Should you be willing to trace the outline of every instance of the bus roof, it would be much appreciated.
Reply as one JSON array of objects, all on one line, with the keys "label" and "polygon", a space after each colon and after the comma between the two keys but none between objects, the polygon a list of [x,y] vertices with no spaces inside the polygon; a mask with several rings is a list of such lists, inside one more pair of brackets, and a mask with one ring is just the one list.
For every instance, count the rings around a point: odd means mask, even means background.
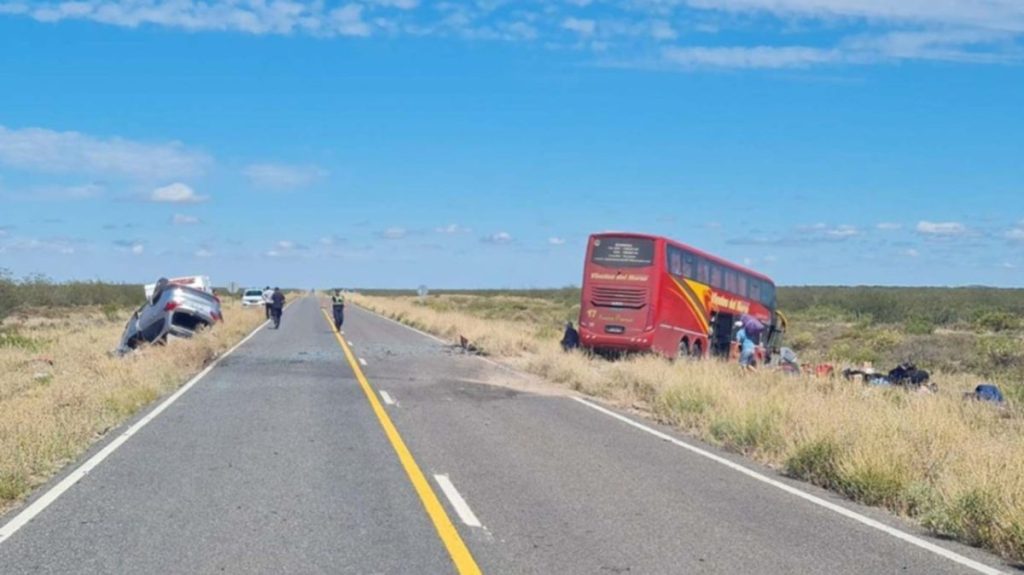
[{"label": "bus roof", "polygon": [[663,236],[642,233],[628,232],[607,231],[591,234],[591,237],[600,237],[607,236],[644,238],[655,240],[662,240],[677,247],[681,248],[724,266],[747,274],[765,281],[775,284],[773,280],[764,274],[734,263],[689,245]]}]

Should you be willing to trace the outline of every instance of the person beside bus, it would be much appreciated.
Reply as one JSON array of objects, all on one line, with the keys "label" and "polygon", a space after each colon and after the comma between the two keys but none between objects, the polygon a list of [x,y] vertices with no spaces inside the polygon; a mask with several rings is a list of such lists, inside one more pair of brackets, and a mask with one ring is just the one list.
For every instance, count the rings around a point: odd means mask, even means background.
[{"label": "person beside bus", "polygon": [[344,320],[344,308],[345,304],[344,297],[341,293],[341,291],[336,289],[331,299],[333,316],[335,328],[339,332],[341,328]]},{"label": "person beside bus", "polygon": [[737,321],[735,327],[740,328],[736,334],[736,340],[740,346],[740,350],[739,365],[745,369],[753,371],[756,366],[756,361],[755,352],[756,346],[752,338],[748,335],[746,330],[743,326],[743,322]]}]

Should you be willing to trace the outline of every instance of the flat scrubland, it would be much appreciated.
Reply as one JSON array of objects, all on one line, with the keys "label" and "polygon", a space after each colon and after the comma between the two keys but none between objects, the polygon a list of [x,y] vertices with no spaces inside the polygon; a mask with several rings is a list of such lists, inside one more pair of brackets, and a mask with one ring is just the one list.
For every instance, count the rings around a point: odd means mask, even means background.
[{"label": "flat scrubland", "polygon": [[[936,394],[872,387],[839,378],[789,376],[767,370],[747,375],[734,365],[714,360],[673,363],[657,357],[639,356],[613,362],[579,353],[563,353],[558,345],[562,325],[578,313],[578,290],[574,301],[571,290],[545,290],[523,295],[508,292],[433,294],[425,299],[395,294],[353,295],[352,302],[454,342],[462,334],[487,355],[558,384],[633,409],[707,441],[763,462],[789,475],[833,490],[861,503],[884,507],[914,520],[935,533],[994,551],[1009,560],[1024,561],[1024,413],[1014,400],[1005,408],[961,398],[982,379],[970,367],[984,365],[983,343],[994,339],[1015,344],[988,372],[1012,397],[1023,397],[1014,379],[1022,357],[1018,312],[997,307],[971,312],[954,309],[951,320],[929,330],[906,327],[917,316],[873,318],[869,312],[850,309],[850,294],[826,294],[790,314],[791,332],[815,334],[827,329],[833,337],[814,339],[802,346],[804,354],[838,363],[864,361],[866,354],[845,358],[837,341],[857,352],[863,344],[870,346],[870,360],[884,362],[905,359],[891,349],[919,337],[936,338],[952,356],[939,368],[919,359],[921,367],[932,370],[940,391]],[[1012,305],[1020,304],[1019,293],[1005,299]],[[841,314],[831,324],[827,310]],[[947,335],[963,345],[946,344]],[[910,299],[937,294],[913,293]]]},{"label": "flat scrubland", "polygon": [[235,298],[222,304],[227,321],[188,340],[175,340],[164,346],[149,346],[121,358],[109,355],[119,342],[124,325],[136,305],[141,304],[141,286],[131,290],[132,296],[120,286],[104,287],[100,284],[83,284],[95,293],[106,292],[116,297],[95,296],[91,305],[53,307],[69,301],[58,297],[45,308],[27,306],[24,297],[17,299],[19,305],[6,308],[9,315],[0,325],[0,512],[9,507],[89,448],[91,444],[155,400],[184,384],[189,378],[265,320],[262,308],[243,309]]}]

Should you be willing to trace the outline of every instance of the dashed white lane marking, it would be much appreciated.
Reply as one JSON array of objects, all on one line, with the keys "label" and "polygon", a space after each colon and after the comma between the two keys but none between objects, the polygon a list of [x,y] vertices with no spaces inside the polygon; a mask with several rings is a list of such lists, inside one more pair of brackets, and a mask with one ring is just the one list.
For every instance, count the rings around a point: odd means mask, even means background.
[{"label": "dashed white lane marking", "polygon": [[214,369],[219,363],[248,341],[271,322],[266,321],[226,352],[216,359],[207,367],[138,421],[127,429],[58,483],[0,528],[0,543],[2,543],[58,499],[64,493],[87,475],[129,439],[159,415]]},{"label": "dashed white lane marking", "polygon": [[635,428],[739,472],[753,479],[772,486],[800,498],[894,537],[957,563],[975,571],[987,575],[1001,575],[1003,572],[940,546],[870,518],[752,470],[746,467],[642,424],[622,415],[579,397],[571,397],[576,401]]},{"label": "dashed white lane marking", "polygon": [[351,340],[347,340],[347,342],[349,346],[353,346],[354,348],[354,344]]},{"label": "dashed white lane marking", "polygon": [[385,404],[390,405],[394,405],[397,403],[393,399],[388,392],[382,390],[379,392]]},{"label": "dashed white lane marking", "polygon": [[464,499],[455,487],[447,475],[435,474],[434,477],[439,486],[446,496],[460,518],[464,524],[473,527],[482,527],[482,525]]},{"label": "dashed white lane marking", "polygon": [[365,359],[360,357],[358,360],[361,366],[366,367],[367,365],[367,363]]}]

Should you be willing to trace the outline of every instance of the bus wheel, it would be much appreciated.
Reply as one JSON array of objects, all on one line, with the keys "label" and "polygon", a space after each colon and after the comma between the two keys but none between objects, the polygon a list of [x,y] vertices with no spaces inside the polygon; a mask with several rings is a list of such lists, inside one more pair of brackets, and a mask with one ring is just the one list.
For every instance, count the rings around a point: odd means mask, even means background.
[{"label": "bus wheel", "polygon": [[690,346],[689,341],[686,337],[680,341],[678,349],[678,358],[683,359],[687,358],[690,354]]},{"label": "bus wheel", "polygon": [[698,340],[694,342],[692,353],[692,357],[695,359],[702,359],[704,354],[703,350],[703,346],[701,340]]}]

